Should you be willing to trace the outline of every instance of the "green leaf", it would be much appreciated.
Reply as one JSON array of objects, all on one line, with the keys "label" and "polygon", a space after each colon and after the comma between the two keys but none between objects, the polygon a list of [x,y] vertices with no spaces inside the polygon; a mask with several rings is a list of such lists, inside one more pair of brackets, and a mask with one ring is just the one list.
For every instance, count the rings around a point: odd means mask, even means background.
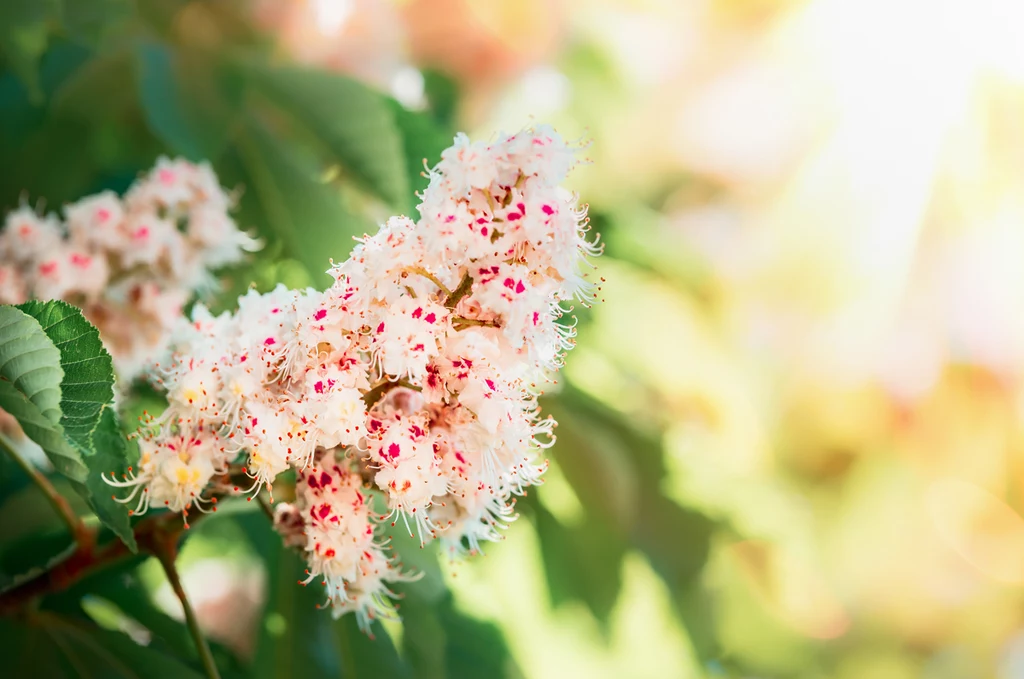
[{"label": "green leaf", "polygon": [[545,412],[554,416],[559,425],[557,430],[558,438],[552,449],[552,454],[586,510],[623,535],[628,532],[636,517],[637,500],[640,492],[630,444],[610,425],[608,419],[567,400],[555,398],[545,400],[543,407]]},{"label": "green leaf", "polygon": [[[583,602],[607,632],[606,626],[622,587],[622,566],[628,547],[627,543],[607,524],[589,514],[582,525],[565,526],[540,503],[535,500],[537,493],[532,493],[519,505],[532,511],[541,548],[546,578],[553,606],[576,600]],[[588,564],[586,568],[579,568],[581,563]]]},{"label": "green leaf", "polygon": [[[19,464],[13,460],[7,455],[0,455],[0,498],[7,500],[27,486],[33,485],[32,481]],[[3,522],[0,518],[0,534],[3,533]],[[9,438],[7,442],[9,444],[13,442]],[[25,444],[31,444],[31,442],[26,441]]]},{"label": "green leaf", "polygon": [[8,677],[45,677],[49,679],[95,677],[106,677],[122,679],[200,679],[202,675],[170,656],[137,644],[125,634],[100,628],[80,620],[72,620],[46,612],[33,613],[27,620],[0,619],[0,650],[3,654]]},{"label": "green leaf", "polygon": [[177,153],[195,161],[217,158],[226,143],[230,115],[216,81],[217,67],[216,63],[196,64],[196,55],[174,52],[169,46],[148,41],[137,48],[136,81],[144,114],[152,132]]},{"label": "green leaf", "polygon": [[[720,651],[715,635],[715,604],[701,577],[710,553],[712,539],[718,527],[717,523],[698,511],[681,506],[659,491],[665,472],[664,451],[659,438],[624,420],[623,416],[569,385],[557,398],[545,399],[543,407],[560,421],[559,439],[552,451],[590,516],[601,519],[606,525],[617,526],[616,535],[627,537],[629,545],[643,553],[673,595],[673,605],[683,623],[698,656],[705,660],[716,659]],[[595,468],[615,459],[629,461],[635,482],[647,491],[609,497],[609,504],[622,503],[619,509],[631,518],[623,534],[620,516],[600,507],[600,494],[595,495],[591,485],[605,484],[608,471],[588,471],[578,458],[591,450]]]},{"label": "green leaf", "polygon": [[418,200],[413,192],[420,192],[426,188],[429,181],[425,174],[424,160],[427,167],[432,167],[440,161],[441,152],[451,145],[453,136],[434,121],[424,114],[407,110],[397,101],[389,100],[395,116],[396,123],[401,132],[408,176],[411,189],[406,201],[409,211],[413,210]]},{"label": "green leaf", "polygon": [[80,447],[90,450],[92,433],[98,423],[103,409],[112,402],[114,377],[111,357],[102,344],[97,329],[86,320],[79,309],[65,302],[59,301],[40,302],[33,301],[18,306],[20,310],[36,319],[44,332],[59,352],[60,365],[63,370],[63,378],[60,383],[60,395],[61,423],[67,436]]},{"label": "green leaf", "polygon": [[344,616],[333,623],[336,642],[338,646],[343,668],[342,676],[346,679],[375,679],[379,677],[402,679],[412,676],[411,670],[401,658],[390,637],[379,625],[375,626],[373,639],[360,629],[353,614]]},{"label": "green leaf", "polygon": [[443,127],[450,128],[456,123],[458,102],[460,93],[458,83],[453,77],[433,69],[423,69],[425,95],[434,119]]},{"label": "green leaf", "polygon": [[34,300],[18,307],[35,319],[58,351],[63,375],[60,385],[61,424],[64,434],[78,450],[88,471],[84,478],[75,478],[75,487],[103,523],[116,533],[134,553],[137,547],[132,531],[127,506],[114,500],[110,486],[103,481],[103,474],[124,474],[128,463],[127,443],[122,433],[112,404],[114,375],[111,357],[103,346],[96,328],[86,320],[79,309],[62,301],[39,302]]},{"label": "green leaf", "polygon": [[106,40],[118,33],[132,16],[133,12],[131,0],[72,0],[64,3],[62,17],[62,27],[71,37],[90,45],[100,46]]},{"label": "green leaf", "polygon": [[240,136],[236,143],[246,185],[241,207],[242,214],[262,217],[269,228],[283,243],[288,254],[303,263],[312,275],[314,285],[326,286],[325,272],[330,266],[330,260],[341,261],[347,258],[354,244],[352,237],[362,235],[372,227],[366,219],[351,212],[345,207],[337,190],[318,179],[315,165],[270,134],[261,126],[251,120],[245,135]]},{"label": "green leaf", "polygon": [[[69,534],[66,526],[62,524],[55,528],[43,531],[36,530],[11,540],[5,540],[0,546],[0,591],[5,591],[40,574],[49,568],[67,559],[77,549],[77,544]],[[53,511],[47,507],[39,507],[41,511]]]},{"label": "green leaf", "polygon": [[83,462],[81,452],[73,446],[64,435],[60,424],[51,422],[31,401],[8,380],[0,378],[0,408],[16,418],[24,433],[42,448],[59,473],[74,481],[84,482],[88,475],[88,469]]},{"label": "green leaf", "polygon": [[25,85],[33,102],[38,103],[42,101],[43,94],[40,85],[38,67],[39,61],[49,44],[50,24],[55,18],[60,8],[58,0],[4,0],[0,5],[0,50],[12,69]]},{"label": "green leaf", "polygon": [[712,659],[719,651],[715,637],[715,612],[714,601],[700,579],[709,556],[716,524],[709,518],[698,512],[681,506],[657,493],[649,493],[641,497],[640,514],[633,537],[634,543],[648,558],[653,569],[663,580],[673,595],[673,603],[685,627],[696,652],[702,659]]},{"label": "green leaf", "polygon": [[119,478],[128,468],[127,441],[121,431],[115,411],[113,407],[107,407],[103,411],[99,422],[93,433],[92,442],[89,453],[84,456],[85,463],[89,470],[89,475],[85,482],[85,496],[91,508],[104,525],[112,529],[134,554],[137,550],[137,544],[132,530],[128,506],[115,499],[110,487],[103,479],[104,474],[111,474]]},{"label": "green leaf", "polygon": [[417,595],[416,583],[398,588],[404,595],[400,611],[403,619],[403,653],[415,671],[416,679],[459,679],[515,677],[521,676],[511,656],[502,633],[497,625],[468,616],[456,608],[452,594],[446,591],[438,600],[429,601]]},{"label": "green leaf", "polygon": [[[379,677],[394,677],[398,679],[411,676],[408,668],[399,656],[387,632],[379,625],[374,626],[372,639],[359,630],[352,614],[335,621],[328,611],[317,608],[325,602],[322,585],[316,581],[304,586],[298,582],[304,575],[306,564],[295,551],[283,548],[279,537],[260,512],[230,514],[230,520],[236,521],[255,551],[264,556],[267,573],[268,592],[251,672],[257,678],[286,679],[290,677],[345,679],[375,679]],[[219,516],[211,518],[211,522],[228,518]]]},{"label": "green leaf", "polygon": [[133,78],[133,65],[129,51],[104,53],[87,61],[68,76],[55,90],[50,103],[50,111],[54,116],[66,119],[84,120],[94,125],[99,125],[117,120],[124,115],[124,109],[137,106],[135,88],[126,85]]},{"label": "green leaf", "polygon": [[[202,666],[189,630],[183,621],[173,618],[155,604],[140,572],[149,557],[137,556],[88,575],[65,591],[47,596],[42,605],[45,609],[62,615],[89,618],[111,630],[110,623],[99,620],[82,605],[84,598],[116,611],[116,615],[126,617],[150,631],[152,635],[148,648],[171,655],[197,669]],[[224,677],[232,676],[232,672],[242,668],[233,652],[215,641],[208,639],[216,664]]]},{"label": "green leaf", "polygon": [[61,416],[60,402],[61,398],[60,384],[64,376],[60,363],[60,353],[34,318],[14,307],[5,305],[0,307],[0,378],[5,379],[36,407],[41,415],[52,424],[59,424]]},{"label": "green leaf", "polygon": [[354,80],[338,74],[296,67],[271,67],[249,64],[254,86],[317,139],[343,167],[370,190],[395,207],[407,205],[410,193],[400,131],[396,126],[393,111],[384,97]]},{"label": "green leaf", "polygon": [[261,617],[263,622],[253,667],[254,677],[271,679],[337,677],[342,674],[342,663],[331,627],[332,620],[330,614],[316,608],[326,600],[318,583],[303,586],[298,582],[306,567],[295,553],[278,545],[278,554],[269,554],[267,560],[269,593],[266,606]]}]

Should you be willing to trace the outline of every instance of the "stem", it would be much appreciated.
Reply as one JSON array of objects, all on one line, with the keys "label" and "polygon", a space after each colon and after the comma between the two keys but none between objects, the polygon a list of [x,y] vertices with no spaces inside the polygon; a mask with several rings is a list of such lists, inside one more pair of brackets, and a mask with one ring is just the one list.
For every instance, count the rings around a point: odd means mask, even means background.
[{"label": "stem", "polygon": [[194,610],[184,590],[174,563],[175,559],[177,536],[173,536],[168,540],[157,541],[155,555],[160,562],[175,593],[182,605],[187,625],[197,649],[206,674],[211,679],[221,679],[208,644],[201,630]]},{"label": "stem", "polygon": [[[94,549],[95,532],[91,532],[85,545],[81,545],[66,559],[36,576],[3,592],[0,596],[0,615],[15,612],[39,597],[51,593],[63,591],[93,573],[115,564],[133,555],[119,538]],[[141,553],[157,554],[157,542],[164,542],[172,535],[175,542],[184,530],[181,514],[164,514],[148,518],[136,525],[134,530]],[[199,514],[195,519],[200,520],[206,514]]]},{"label": "stem", "polygon": [[36,468],[15,451],[14,445],[5,434],[0,433],[0,446],[7,454],[30,478],[37,485],[53,508],[67,526],[73,539],[79,546],[92,545],[92,536],[84,524],[75,513],[64,497],[60,495],[50,481]]},{"label": "stem", "polygon": [[273,526],[274,523],[274,511],[271,507],[266,498],[261,493],[256,495],[256,499],[265,515],[266,515]]},{"label": "stem", "polygon": [[439,279],[424,268],[420,267],[411,267],[407,269],[409,272],[418,274],[426,278],[435,284],[444,294],[447,299],[452,293]]},{"label": "stem", "polygon": [[[119,538],[97,548],[95,542],[97,530],[84,525],[85,538],[68,557],[41,573],[0,593],[0,616],[20,611],[40,596],[65,590],[91,574],[132,556],[128,548]],[[139,553],[159,556],[162,551],[176,551],[175,546],[185,529],[183,515],[175,513],[166,513],[146,518],[135,525],[134,532],[139,548]],[[213,495],[222,500],[231,495],[230,487]],[[199,513],[192,520],[193,525],[209,514]]]},{"label": "stem", "polygon": [[362,396],[367,409],[368,410],[385,396],[387,392],[396,387],[399,383],[385,379],[373,387]]},{"label": "stem", "polygon": [[27,581],[4,592],[0,597],[0,615],[9,614],[19,610],[40,596],[53,592],[63,591],[92,572],[113,564],[132,555],[127,547],[118,539],[97,550],[79,548],[69,557],[52,568]]},{"label": "stem", "polygon": [[452,321],[456,331],[460,331],[469,327],[474,326],[488,327],[497,328],[501,328],[499,321],[495,320],[486,320],[458,317],[454,317]]},{"label": "stem", "polygon": [[461,300],[471,292],[473,280],[470,275],[466,273],[454,291],[448,295],[443,305],[449,309],[454,309]]},{"label": "stem", "polygon": [[392,381],[386,378],[362,395],[367,409],[368,410],[385,396],[388,392],[397,387],[404,387],[416,391],[421,391],[422,387],[413,384],[405,380],[400,380]]}]

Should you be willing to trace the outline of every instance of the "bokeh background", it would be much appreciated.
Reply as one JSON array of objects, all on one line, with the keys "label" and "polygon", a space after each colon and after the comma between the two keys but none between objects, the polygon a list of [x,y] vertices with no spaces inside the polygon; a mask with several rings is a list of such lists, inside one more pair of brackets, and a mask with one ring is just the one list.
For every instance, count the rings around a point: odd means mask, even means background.
[{"label": "bokeh background", "polygon": [[[434,161],[457,129],[482,139],[540,121],[593,144],[571,179],[605,241],[603,302],[580,313],[580,341],[546,407],[561,422],[546,485],[525,499],[507,539],[471,562],[435,565],[430,549],[412,556],[429,574],[406,592],[404,624],[387,623],[385,638],[416,676],[917,678],[1024,677],[1024,42],[1024,4],[1011,0],[334,0],[13,2],[0,11],[5,70],[0,83],[0,200],[5,208],[44,197],[50,208],[99,188],[124,186],[162,152],[209,159],[240,196],[239,223],[260,233],[267,245],[246,267],[225,273],[221,308],[248,285],[326,285],[326,258],[344,259],[352,239],[386,214],[411,210],[424,156]],[[198,526],[183,555],[184,580],[211,635],[262,676],[363,676],[327,650],[330,621],[293,587],[296,569],[246,508]],[[149,639],[156,623],[181,615],[156,563],[142,563],[117,576],[130,585],[86,597],[83,606],[98,622]],[[36,529],[26,488],[0,506],[4,537]]]}]

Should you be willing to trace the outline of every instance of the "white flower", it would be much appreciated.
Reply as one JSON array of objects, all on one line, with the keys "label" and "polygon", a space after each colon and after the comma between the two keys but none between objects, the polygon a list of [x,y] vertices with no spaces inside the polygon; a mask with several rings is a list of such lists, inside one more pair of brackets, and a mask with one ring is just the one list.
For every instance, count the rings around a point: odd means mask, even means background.
[{"label": "white flower", "polygon": [[131,488],[130,494],[118,501],[125,503],[136,502],[132,514],[142,515],[152,506],[165,507],[175,512],[186,512],[192,506],[205,501],[202,494],[214,474],[223,469],[223,445],[218,435],[206,428],[181,422],[172,426],[166,427],[154,436],[143,436],[140,440],[141,456],[137,470],[131,470],[122,480],[104,478],[110,485],[121,488]]},{"label": "white flower", "polygon": [[[264,295],[251,290],[239,299],[238,311],[215,317],[198,305],[189,323],[177,323],[159,366],[150,370],[151,379],[167,391],[171,406],[147,440],[147,461],[137,476],[113,482],[147,498],[151,493],[186,509],[202,495],[193,485],[232,464],[242,464],[254,483],[236,492],[258,492],[290,468],[296,473],[295,503],[275,513],[275,523],[289,545],[302,549],[308,563],[308,583],[319,578],[335,615],[353,611],[364,628],[373,618],[391,615],[389,583],[410,578],[396,568],[377,521],[400,525],[423,542],[439,537],[452,555],[479,552],[482,542],[501,539],[501,530],[515,518],[515,497],[542,480],[546,465],[539,453],[553,442],[553,421],[540,416],[534,386],[558,369],[573,340],[573,324],[563,320],[563,302],[590,294],[585,266],[597,247],[587,241],[585,215],[559,187],[576,153],[548,128],[536,128],[483,145],[460,135],[431,172],[417,221],[395,216],[358,243],[349,259],[331,267],[334,283],[327,291],[291,291],[281,286]],[[163,162],[128,201],[135,209],[152,202],[174,212],[196,195],[212,196],[195,224],[211,223],[210,234],[189,234],[215,249],[233,232],[217,210],[229,199],[213,189],[204,167]],[[179,430],[198,424],[222,438],[224,445],[194,446],[182,468],[168,451]],[[208,465],[200,469],[192,455],[208,454]],[[189,483],[168,486],[180,472]],[[173,262],[176,244],[160,262]]]},{"label": "white flower", "polygon": [[183,306],[197,293],[217,286],[210,269],[240,261],[245,250],[253,249],[257,243],[239,230],[228,213],[233,203],[220,186],[209,165],[161,158],[153,170],[135,182],[122,199],[110,190],[86,197],[64,207],[65,224],[52,215],[41,216],[25,205],[9,213],[0,236],[0,254],[5,270],[0,279],[0,300],[17,303],[28,298],[63,299],[83,307],[84,313],[98,328],[113,357],[122,383],[131,383],[143,366],[163,351]]},{"label": "white flower", "polygon": [[0,234],[0,252],[5,260],[11,260],[31,264],[38,258],[51,255],[54,249],[60,246],[63,240],[63,233],[59,222],[53,215],[41,216],[27,206],[23,205],[8,214],[5,220],[4,230]]},{"label": "white flower", "polygon": [[69,235],[72,241],[88,246],[116,250],[124,249],[125,231],[121,228],[125,216],[123,205],[118,196],[113,191],[105,191],[100,193],[83,198],[76,202],[65,206],[64,213]]}]

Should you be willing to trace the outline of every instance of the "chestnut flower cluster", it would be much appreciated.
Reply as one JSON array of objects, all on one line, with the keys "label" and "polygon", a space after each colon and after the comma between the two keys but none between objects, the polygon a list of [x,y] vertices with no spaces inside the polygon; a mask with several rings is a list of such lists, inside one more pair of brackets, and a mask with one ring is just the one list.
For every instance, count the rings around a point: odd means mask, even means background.
[{"label": "chestnut flower cluster", "polygon": [[389,583],[406,577],[389,551],[381,523],[399,524],[422,542],[438,538],[453,555],[477,552],[482,541],[500,539],[500,530],[514,518],[515,497],[540,481],[546,467],[538,452],[552,444],[554,420],[540,417],[536,399],[573,344],[574,325],[560,321],[574,299],[586,302],[596,293],[586,275],[587,256],[600,253],[595,241],[588,241],[586,211],[561,186],[578,152],[547,127],[538,127],[489,143],[473,143],[460,134],[432,171],[416,220],[396,216],[358,243],[349,259],[329,270],[335,281],[327,291],[278,289],[242,296],[237,312],[213,316],[200,305],[173,337],[171,356],[152,369],[153,380],[167,392],[169,408],[141,431],[141,462],[129,475],[109,482],[128,491],[123,500],[141,512],[152,506],[206,510],[220,493],[272,491],[277,475],[296,469],[295,501],[276,507],[275,523],[285,542],[305,552],[309,582],[320,578],[336,616],[353,610],[364,629],[372,618],[389,615]]},{"label": "chestnut flower cluster", "polygon": [[41,215],[26,204],[8,214],[0,238],[0,303],[17,304],[32,299],[45,300],[62,299],[82,308],[87,318],[96,326],[113,358],[122,383],[130,381],[163,350],[182,309],[195,293],[215,286],[210,270],[240,261],[244,252],[256,243],[237,228],[229,213],[233,203],[209,165],[160,158],[154,168],[136,181],[122,198],[110,190],[86,197],[64,207],[62,220],[53,214]]}]

